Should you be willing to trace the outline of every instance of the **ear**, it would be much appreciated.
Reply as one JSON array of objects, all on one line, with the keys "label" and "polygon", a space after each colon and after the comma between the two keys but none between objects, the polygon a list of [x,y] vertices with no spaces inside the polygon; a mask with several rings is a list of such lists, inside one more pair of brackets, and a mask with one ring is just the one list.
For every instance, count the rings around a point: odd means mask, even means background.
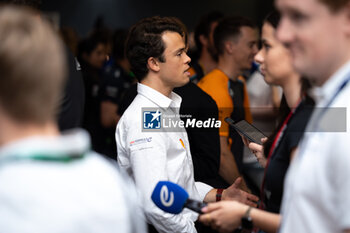
[{"label": "ear", "polygon": [[226,52],[230,54],[234,53],[236,46],[233,42],[228,40],[229,41],[225,41],[224,44]]},{"label": "ear", "polygon": [[155,72],[158,72],[160,69],[159,62],[156,58],[152,57],[150,57],[150,59],[149,57],[147,61],[147,65],[149,69],[150,70],[151,70]]},{"label": "ear", "polygon": [[200,35],[199,38],[199,39],[201,43],[202,44],[206,46],[208,44],[208,40],[204,35]]}]

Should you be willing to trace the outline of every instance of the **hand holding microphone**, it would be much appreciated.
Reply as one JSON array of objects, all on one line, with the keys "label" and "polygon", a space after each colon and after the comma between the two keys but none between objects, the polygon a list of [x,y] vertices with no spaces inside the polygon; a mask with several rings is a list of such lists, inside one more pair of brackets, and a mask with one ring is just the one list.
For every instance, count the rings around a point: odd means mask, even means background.
[{"label": "hand holding microphone", "polygon": [[[167,181],[159,181],[152,194],[151,198],[157,207],[168,213],[177,214],[181,213],[184,208],[188,208],[202,215],[198,219],[207,225],[210,225],[221,232],[229,232],[240,226],[242,215],[246,211],[247,205],[241,204],[245,203],[251,206],[256,206],[257,197],[251,194],[249,194],[239,189],[241,178],[238,178],[229,188],[225,190],[225,200],[237,200],[235,201],[223,201],[218,202],[207,205],[207,204],[200,201],[190,199],[188,193],[180,186],[174,183]],[[242,202],[242,203],[237,202],[236,201]],[[202,208],[204,212],[203,214]]]},{"label": "hand holding microphone", "polygon": [[201,209],[208,205],[200,201],[190,199],[188,194],[185,189],[178,185],[174,183],[167,181],[160,181],[156,186],[152,194],[151,198],[155,205],[164,211],[170,213],[174,214],[178,214],[185,208],[190,209],[202,215]]},{"label": "hand holding microphone", "polygon": [[[178,214],[185,208],[190,209],[202,215],[201,209],[207,205],[207,204],[197,200],[190,199],[188,193],[180,186],[174,183],[167,181],[160,181],[156,186],[152,194],[151,198],[155,205],[164,211],[170,213],[174,214]],[[255,207],[257,206],[258,197],[254,195],[250,194],[239,189],[241,178],[237,178],[237,179],[229,188],[225,190],[225,194],[226,194],[224,199],[229,200],[235,200],[248,205]]]}]

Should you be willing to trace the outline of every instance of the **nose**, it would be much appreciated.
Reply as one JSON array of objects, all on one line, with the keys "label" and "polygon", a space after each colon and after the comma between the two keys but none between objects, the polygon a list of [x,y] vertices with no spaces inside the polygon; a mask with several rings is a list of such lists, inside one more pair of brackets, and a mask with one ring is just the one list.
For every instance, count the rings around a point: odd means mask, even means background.
[{"label": "nose", "polygon": [[188,53],[185,53],[185,64],[189,64],[191,62],[191,58],[186,54]]},{"label": "nose", "polygon": [[260,63],[258,64],[262,64],[264,62],[264,58],[262,54],[262,49],[260,49],[257,54],[256,54],[254,58],[255,62]]},{"label": "nose", "polygon": [[290,22],[287,18],[282,16],[277,29],[277,36],[278,40],[279,40],[287,46],[293,39],[294,35],[294,31],[292,26]]}]

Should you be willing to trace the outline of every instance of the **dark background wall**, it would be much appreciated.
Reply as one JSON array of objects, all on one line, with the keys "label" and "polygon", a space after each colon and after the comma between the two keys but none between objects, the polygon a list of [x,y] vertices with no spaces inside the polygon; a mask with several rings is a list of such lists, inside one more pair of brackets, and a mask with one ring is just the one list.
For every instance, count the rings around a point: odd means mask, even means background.
[{"label": "dark background wall", "polygon": [[189,30],[192,30],[202,14],[204,14],[212,10],[218,10],[222,12],[226,15],[235,15],[237,14],[252,18],[259,25],[262,19],[272,8],[273,4],[273,0],[186,0],[176,0],[171,1],[167,0],[63,0],[59,1],[55,0],[43,0],[42,10],[46,12],[56,12],[59,16],[60,26],[69,26],[74,28],[80,36],[86,36],[93,26],[97,17],[101,16],[108,27],[112,29],[120,27],[129,27],[141,18],[154,15],[171,16],[175,16],[179,18],[185,23]]}]

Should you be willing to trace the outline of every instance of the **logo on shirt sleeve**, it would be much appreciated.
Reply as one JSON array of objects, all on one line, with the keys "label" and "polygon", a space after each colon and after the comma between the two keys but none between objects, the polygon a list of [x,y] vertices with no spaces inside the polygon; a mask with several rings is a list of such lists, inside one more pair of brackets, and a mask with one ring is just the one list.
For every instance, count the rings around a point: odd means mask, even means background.
[{"label": "logo on shirt sleeve", "polygon": [[162,113],[158,110],[156,111],[143,111],[143,128],[146,129],[160,129],[161,127],[161,115]]},{"label": "logo on shirt sleeve", "polygon": [[152,141],[152,137],[149,137],[145,138],[141,138],[134,140],[130,142],[130,146],[133,146],[141,144],[148,143]]}]

